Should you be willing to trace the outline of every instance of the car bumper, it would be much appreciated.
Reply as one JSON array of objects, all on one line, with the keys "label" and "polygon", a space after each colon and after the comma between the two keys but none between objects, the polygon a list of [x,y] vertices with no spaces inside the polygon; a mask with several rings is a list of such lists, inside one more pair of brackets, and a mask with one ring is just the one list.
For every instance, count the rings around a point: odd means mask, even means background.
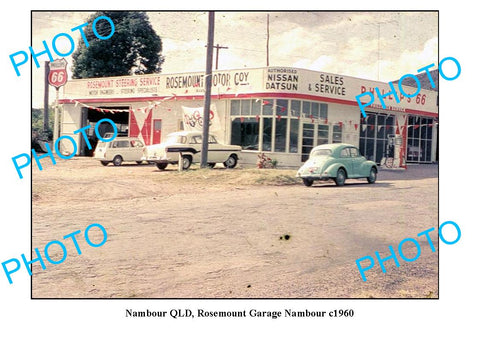
[{"label": "car bumper", "polygon": [[144,161],[161,162],[168,163],[169,161],[169,159],[164,156],[143,156],[141,159]]},{"label": "car bumper", "polygon": [[316,175],[298,175],[295,177],[299,177],[303,179],[316,180],[326,181],[331,179],[331,177]]},{"label": "car bumper", "polygon": [[297,172],[296,177],[297,177],[314,180],[328,180],[332,178],[331,174],[326,171],[322,172],[313,171],[307,170],[301,170]]},{"label": "car bumper", "polygon": [[93,159],[103,161],[110,161],[112,160],[107,160],[105,157],[101,156],[94,156]]}]

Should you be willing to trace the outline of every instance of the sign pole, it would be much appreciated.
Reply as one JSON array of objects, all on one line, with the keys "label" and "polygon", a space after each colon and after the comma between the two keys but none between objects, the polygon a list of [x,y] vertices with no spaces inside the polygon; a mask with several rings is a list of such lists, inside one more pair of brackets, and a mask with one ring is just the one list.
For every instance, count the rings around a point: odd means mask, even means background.
[{"label": "sign pole", "polygon": [[214,30],[215,13],[210,10],[208,20],[208,32],[207,55],[206,65],[205,86],[205,100],[203,114],[203,130],[201,160],[201,168],[207,167],[208,153],[209,125],[210,123],[209,116],[210,118],[210,109],[212,78],[212,56],[213,52]]},{"label": "sign pole", "polygon": [[[48,83],[56,88],[56,95],[54,119],[54,125],[53,138],[52,138],[54,145],[60,134],[60,129],[59,125],[61,122],[59,115],[59,88],[66,84],[68,75],[67,74],[67,61],[63,58],[61,59],[57,59],[49,63]],[[61,146],[60,149],[61,152]]]},{"label": "sign pole", "polygon": [[48,79],[50,71],[49,62],[45,61],[45,70],[44,91],[44,103],[43,124],[43,131],[45,134],[48,130],[49,126],[49,83]]},{"label": "sign pole", "polygon": [[53,139],[52,137],[53,143],[54,145],[59,136],[59,114],[58,110],[59,100],[59,88],[56,88],[56,96],[55,107],[54,120],[54,124]]}]

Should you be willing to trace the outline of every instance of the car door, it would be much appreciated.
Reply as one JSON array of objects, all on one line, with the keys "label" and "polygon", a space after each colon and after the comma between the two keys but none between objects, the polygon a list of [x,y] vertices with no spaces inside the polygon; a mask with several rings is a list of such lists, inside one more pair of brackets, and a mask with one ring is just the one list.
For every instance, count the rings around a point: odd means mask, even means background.
[{"label": "car door", "polygon": [[339,163],[341,163],[345,168],[347,172],[347,176],[350,177],[352,177],[353,173],[352,166],[352,159],[350,155],[350,148],[348,147],[346,147],[341,150],[340,151],[340,156],[338,159]]},{"label": "car door", "polygon": [[359,150],[355,147],[350,147],[350,153],[352,164],[352,177],[361,177],[362,175],[361,171],[361,167],[364,161],[364,157],[360,155]]},{"label": "car door", "polygon": [[122,157],[124,161],[131,161],[135,160],[134,155],[134,149],[132,143],[132,141],[128,140],[121,140],[120,142],[119,140],[118,150]]},{"label": "car door", "polygon": [[225,155],[226,153],[227,152],[223,150],[223,145],[219,144],[214,136],[210,135],[209,137],[208,148],[209,152],[208,153],[208,162],[211,163],[221,163],[225,161],[229,157]]},{"label": "car door", "polygon": [[131,152],[132,150],[132,160],[137,161],[141,159],[143,155],[143,150],[144,144],[139,140],[132,140],[131,143],[132,147]]},{"label": "car door", "polygon": [[196,151],[193,155],[193,162],[195,163],[199,163],[201,160],[202,139],[202,135],[198,134],[199,135],[195,135],[191,136],[190,141],[190,143],[191,147],[195,149]]}]

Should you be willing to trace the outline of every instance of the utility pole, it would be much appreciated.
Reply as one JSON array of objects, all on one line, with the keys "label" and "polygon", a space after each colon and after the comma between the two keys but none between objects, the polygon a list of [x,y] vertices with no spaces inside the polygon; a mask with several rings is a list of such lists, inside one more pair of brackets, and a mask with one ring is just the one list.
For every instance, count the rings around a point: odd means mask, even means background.
[{"label": "utility pole", "polygon": [[224,46],[220,46],[217,42],[217,45],[212,47],[215,48],[216,48],[216,68],[214,69],[218,70],[218,65],[219,53],[219,49],[228,49],[228,47]]},{"label": "utility pole", "polygon": [[266,65],[268,68],[269,64],[269,14],[267,14],[267,33],[266,50]]},{"label": "utility pole", "polygon": [[208,32],[207,53],[206,64],[205,87],[205,98],[203,114],[203,135],[202,140],[201,163],[201,168],[207,167],[208,153],[208,147],[210,116],[211,87],[212,83],[212,56],[213,52],[214,30],[215,13],[210,10],[208,20]]},{"label": "utility pole", "polygon": [[[218,70],[218,65],[219,53],[219,49],[228,49],[228,47],[224,46],[220,46],[218,43],[214,46],[212,47],[216,49],[216,62],[215,69]],[[206,45],[205,47],[207,47]]]}]

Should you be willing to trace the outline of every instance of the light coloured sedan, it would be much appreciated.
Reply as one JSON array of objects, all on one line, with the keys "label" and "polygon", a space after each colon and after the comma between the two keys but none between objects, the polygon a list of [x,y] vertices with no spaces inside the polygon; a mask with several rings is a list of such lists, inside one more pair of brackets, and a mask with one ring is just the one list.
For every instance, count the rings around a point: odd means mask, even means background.
[{"label": "light coloured sedan", "polygon": [[[180,152],[182,158],[181,160],[183,169],[188,169],[192,163],[199,163],[201,160],[202,136],[202,132],[184,131],[169,134],[164,142],[160,144],[156,144],[145,147],[142,159],[151,163],[155,163],[158,168],[162,170],[166,168],[169,164],[178,164]],[[210,167],[214,167],[216,163],[222,163],[227,168],[234,168],[237,164],[240,157],[241,150],[241,146],[220,144],[214,135],[209,135],[208,148],[208,158],[207,162]]]}]

